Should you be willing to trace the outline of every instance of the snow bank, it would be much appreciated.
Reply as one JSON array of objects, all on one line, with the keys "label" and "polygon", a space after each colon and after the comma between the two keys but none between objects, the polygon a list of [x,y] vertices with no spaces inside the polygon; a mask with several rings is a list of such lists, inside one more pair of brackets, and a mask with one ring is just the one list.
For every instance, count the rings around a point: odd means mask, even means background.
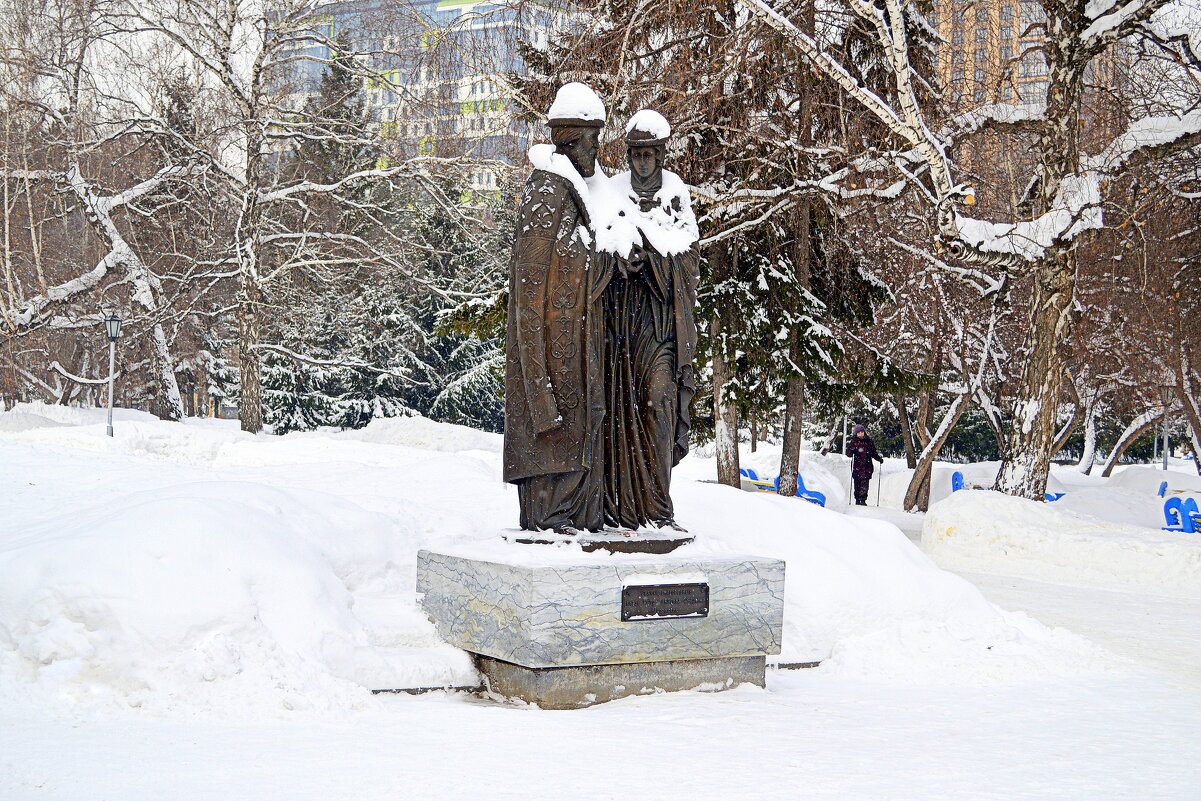
[{"label": "snow bank", "polygon": [[204,482],[131,493],[117,500],[56,516],[9,539],[0,555],[0,663],[4,675],[71,701],[120,701],[136,707],[169,708],[219,700],[220,709],[344,707],[365,701],[366,687],[387,679],[401,687],[440,683],[447,665],[469,676],[471,671],[461,655],[446,653],[432,672],[386,646],[434,646],[437,639],[427,621],[413,615],[400,642],[379,642],[355,612],[354,593],[400,592],[412,578],[402,567],[411,560],[409,541],[392,521],[331,496],[312,492],[297,494],[245,482]]},{"label": "snow bank", "polygon": [[[365,688],[471,684],[474,677],[465,655],[439,643],[414,600],[415,557],[418,549],[492,540],[516,521],[516,494],[500,481],[499,436],[415,418],[376,421],[359,433],[326,431],[254,437],[229,428],[146,421],[125,422],[113,440],[92,424],[0,433],[0,697],[188,712],[258,715],[308,707],[340,711],[371,702]],[[691,555],[743,553],[781,558],[788,562],[783,662],[826,660],[824,670],[851,675],[991,682],[1093,665],[1102,660],[1087,643],[995,608],[969,583],[938,568],[890,523],[845,516],[795,499],[743,492],[694,479],[712,477],[712,463],[693,456],[683,464],[673,488],[679,520],[698,536]],[[802,464],[807,483],[835,497],[838,479],[814,457]]]},{"label": "snow bank", "polygon": [[[59,424],[76,426],[87,425],[106,425],[108,412],[106,408],[92,407],[83,408],[38,402],[19,402],[8,412],[0,415],[1,420],[13,415],[32,415],[50,420]],[[112,410],[114,421],[157,423],[160,419],[149,413],[131,409],[116,407]]]},{"label": "snow bank", "polygon": [[1201,599],[1201,535],[1163,532],[1137,526],[1112,523],[1074,513],[1060,501],[1050,505],[986,491],[958,492],[931,507],[926,517],[922,537],[923,548],[940,563],[954,568],[1007,575],[1021,575],[1043,580],[1109,589],[1130,590]]},{"label": "snow bank", "polygon": [[1175,493],[1194,494],[1201,495],[1201,477],[1195,473],[1187,473],[1175,470],[1165,471],[1156,467],[1133,465],[1114,473],[1107,481],[1107,486],[1132,492],[1155,496],[1162,482],[1168,482],[1168,497]]},{"label": "snow bank", "polygon": [[41,415],[15,411],[0,415],[0,431],[16,432],[33,430],[41,428],[47,428],[60,427],[66,425]]},{"label": "snow bank", "polygon": [[376,418],[364,429],[340,432],[333,435],[349,440],[392,445],[398,445],[428,450],[452,453],[472,451],[501,452],[503,445],[503,435],[459,425],[436,422],[421,416]]}]

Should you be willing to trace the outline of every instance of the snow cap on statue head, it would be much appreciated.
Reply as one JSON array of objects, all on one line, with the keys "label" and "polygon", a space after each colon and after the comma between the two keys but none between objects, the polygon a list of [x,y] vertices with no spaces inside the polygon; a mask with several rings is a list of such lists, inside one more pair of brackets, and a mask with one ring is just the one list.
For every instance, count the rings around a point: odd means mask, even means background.
[{"label": "snow cap on statue head", "polygon": [[603,103],[591,88],[581,82],[572,82],[562,86],[558,91],[554,101],[548,111],[548,125],[553,128],[566,126],[577,127],[603,127],[606,120],[606,114]]},{"label": "snow cap on statue head", "polygon": [[658,112],[650,109],[644,109],[637,112],[628,122],[626,128],[626,142],[628,147],[653,146],[664,146],[671,135],[670,123]]}]

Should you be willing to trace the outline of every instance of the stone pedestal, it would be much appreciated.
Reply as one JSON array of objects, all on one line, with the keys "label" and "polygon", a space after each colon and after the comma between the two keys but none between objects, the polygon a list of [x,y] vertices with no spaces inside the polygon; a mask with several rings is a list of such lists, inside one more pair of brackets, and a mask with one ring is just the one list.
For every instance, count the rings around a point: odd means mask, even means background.
[{"label": "stone pedestal", "polygon": [[425,610],[446,642],[477,655],[477,663],[491,691],[549,708],[574,708],[633,694],[688,689],[720,690],[745,682],[763,686],[765,657],[780,653],[783,612],[784,562],[752,556],[697,557],[583,553],[578,550],[519,545],[496,542],[440,552],[421,551],[418,556],[418,587]]}]

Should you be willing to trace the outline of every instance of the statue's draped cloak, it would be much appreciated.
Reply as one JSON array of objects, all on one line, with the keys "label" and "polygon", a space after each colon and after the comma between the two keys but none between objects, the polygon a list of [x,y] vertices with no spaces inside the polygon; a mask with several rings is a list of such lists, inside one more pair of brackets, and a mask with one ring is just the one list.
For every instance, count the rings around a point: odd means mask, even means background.
[{"label": "statue's draped cloak", "polygon": [[[693,365],[698,337],[694,313],[699,275],[699,258],[695,245],[684,253],[663,255],[644,242],[648,262],[642,271],[626,275],[614,274],[605,292],[605,370],[608,413],[605,428],[605,515],[607,524],[635,530],[645,523],[664,523],[675,519],[669,492],[671,469],[687,454],[690,429],[690,404],[696,388]],[[678,203],[659,209],[670,217],[691,212]]]},{"label": "statue's draped cloak", "polygon": [[572,496],[599,493],[602,458],[600,438],[605,409],[601,367],[604,334],[601,301],[609,274],[600,268],[592,242],[586,206],[566,177],[536,168],[526,184],[519,216],[510,277],[506,342],[506,402],[503,478],[522,488],[522,527],[539,528],[565,523],[580,528],[597,528],[601,522],[592,511],[578,513],[591,519],[576,519],[562,509],[590,509],[600,502]]}]

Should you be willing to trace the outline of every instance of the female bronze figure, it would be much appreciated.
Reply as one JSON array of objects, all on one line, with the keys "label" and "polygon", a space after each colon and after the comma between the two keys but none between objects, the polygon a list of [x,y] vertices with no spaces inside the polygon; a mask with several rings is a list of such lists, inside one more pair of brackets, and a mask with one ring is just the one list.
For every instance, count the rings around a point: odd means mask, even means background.
[{"label": "female bronze figure", "polygon": [[605,471],[605,520],[608,525],[634,530],[647,523],[682,530],[676,521],[670,494],[670,471],[687,452],[690,427],[689,407],[696,387],[692,364],[697,338],[694,311],[699,273],[696,224],[686,185],[673,173],[662,168],[671,127],[658,112],[642,110],[629,121],[626,138],[630,170],[611,178],[629,201],[626,213],[632,215],[643,239],[618,266],[605,291],[605,393],[607,410],[604,439]]}]

